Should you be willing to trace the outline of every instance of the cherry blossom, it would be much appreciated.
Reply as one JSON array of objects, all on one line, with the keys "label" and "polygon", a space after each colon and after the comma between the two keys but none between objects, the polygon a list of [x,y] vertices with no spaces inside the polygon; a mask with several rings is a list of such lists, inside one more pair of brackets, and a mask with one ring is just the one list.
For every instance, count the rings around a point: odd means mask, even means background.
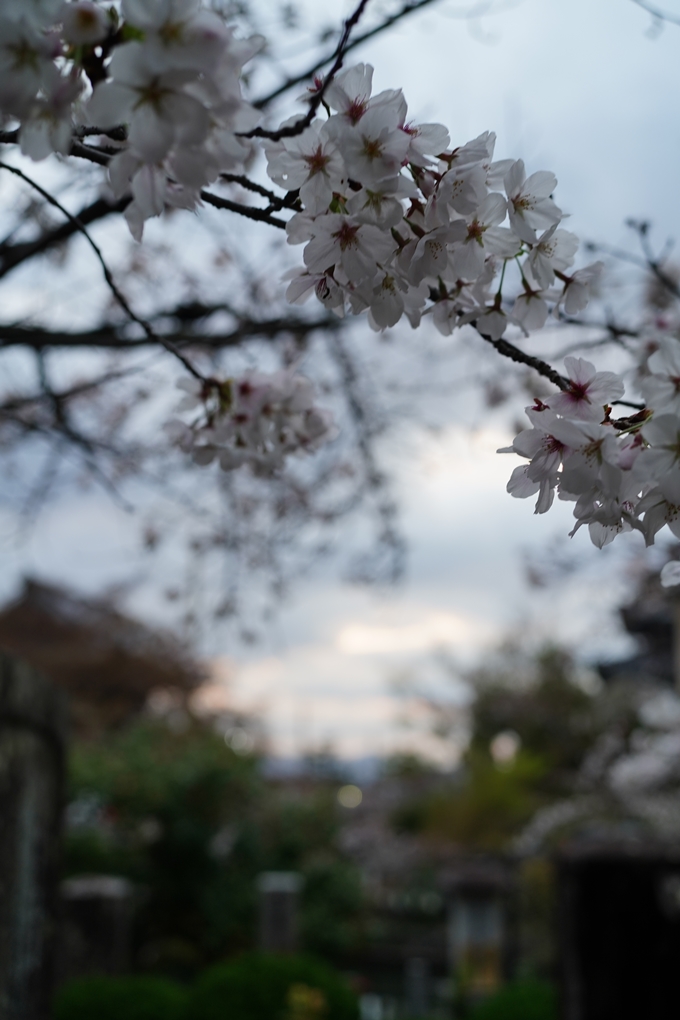
[{"label": "cherry blossom", "polygon": [[[345,165],[336,146],[329,138],[321,121],[315,121],[300,135],[284,139],[280,142],[265,144],[264,149],[268,163],[267,170],[269,177],[279,186],[289,191],[300,189],[300,197],[306,209],[312,213],[324,213],[332,201],[334,191],[342,188],[345,171]],[[289,123],[293,123],[298,118],[291,118]]]},{"label": "cherry blossom", "polygon": [[77,46],[95,44],[105,39],[111,26],[111,22],[106,11],[91,0],[81,0],[77,2],[64,4],[62,14],[63,36],[66,42]]},{"label": "cherry blossom", "polygon": [[584,359],[572,357],[566,357],[565,364],[569,378],[569,387],[551,399],[550,405],[553,410],[571,418],[598,422],[604,417],[604,406],[621,398],[624,393],[624,384],[614,372],[598,372],[592,363]]},{"label": "cherry blossom", "polygon": [[[512,452],[529,459],[529,464],[515,468],[508,484],[508,492],[519,499],[539,493],[536,512],[545,512],[551,505],[556,491],[561,499],[575,503],[573,535],[587,524],[592,542],[600,548],[624,532],[640,531],[648,545],[653,543],[658,532],[667,525],[672,533],[680,538],[680,417],[667,411],[668,383],[652,389],[650,395],[661,394],[658,401],[626,418],[612,419],[610,403],[620,401],[624,393],[623,380],[612,372],[596,372],[594,365],[582,359],[565,358],[570,381],[565,389],[526,409],[533,428],[522,431],[510,446],[498,452]],[[649,364],[672,371],[673,346],[648,353]],[[680,572],[667,580],[668,585],[680,583]]]},{"label": "cherry blossom", "polygon": [[651,405],[661,410],[680,414],[680,342],[673,337],[660,337],[658,344],[658,349],[649,358],[647,364],[648,374],[641,379],[640,387],[647,402]]},{"label": "cherry blossom", "polygon": [[546,289],[552,286],[555,280],[555,271],[565,271],[572,263],[579,246],[579,241],[576,235],[563,229],[559,229],[556,222],[544,232],[532,249],[526,261],[525,270],[540,288]]},{"label": "cherry blossom", "polygon": [[338,74],[326,90],[325,98],[330,108],[338,112],[347,124],[354,126],[363,116],[368,108],[372,89],[373,67],[365,64],[358,64]]},{"label": "cherry blossom", "polygon": [[97,86],[88,108],[88,114],[91,122],[103,128],[109,128],[121,123],[128,123],[131,149],[145,162],[160,163],[175,143],[189,144],[200,142],[207,136],[209,124],[207,112],[200,102],[187,92],[186,86],[195,76],[193,71],[175,68],[159,71],[149,62],[147,51],[141,43],[133,42],[116,50],[110,64],[112,79]]},{"label": "cherry blossom", "polygon": [[326,270],[337,264],[343,270],[350,281],[372,280],[377,274],[380,264],[389,262],[397,247],[390,235],[369,224],[362,223],[349,216],[326,214],[315,219],[311,227],[313,235],[306,247],[303,255],[306,266],[313,272]]},{"label": "cherry blossom", "polygon": [[[222,14],[201,0],[123,0],[111,8],[94,0],[5,0],[0,6],[0,121],[18,127],[21,152],[35,160],[68,155],[85,134],[109,133],[98,159],[108,163],[108,183],[117,199],[129,199],[124,214],[133,237],[141,242],[146,221],[173,208],[198,209],[205,188],[227,172],[264,167],[279,195],[256,180],[244,182],[272,200],[257,216],[285,229],[288,243],[302,248],[298,266],[287,277],[286,298],[295,305],[312,297],[337,315],[364,315],[373,330],[391,329],[405,317],[414,329],[428,323],[446,337],[463,328],[495,343],[543,328],[550,313],[572,316],[584,310],[597,286],[603,263],[574,269],[579,239],[559,226],[564,215],[552,197],[558,181],[550,171],[527,173],[523,159],[494,160],[495,135],[488,131],[465,143],[452,142],[444,124],[413,122],[399,87],[372,95],[373,68],[365,62],[342,69],[326,82],[318,78],[305,97],[311,111],[272,127],[243,95],[243,68],[265,44],[261,37],[240,38]],[[529,462],[515,469],[507,488],[514,497],[537,496],[536,513],[546,513],[556,496],[574,503],[575,533],[587,523],[592,541],[601,546],[625,530],[641,530],[651,542],[661,526],[680,527],[680,348],[674,336],[664,335],[641,367],[636,383],[648,405],[629,418],[616,419],[612,409],[624,396],[623,379],[580,358],[565,358],[568,381],[542,370],[562,388],[529,409],[530,425],[509,448]],[[329,416],[314,405],[311,384],[293,371],[223,380],[195,378],[185,384],[185,402],[168,432],[200,464],[218,462],[227,471],[246,463],[258,471],[279,470],[290,453],[314,449],[333,435]]]},{"label": "cherry blossom", "polygon": [[557,182],[555,175],[546,171],[538,171],[527,178],[523,160],[516,160],[504,176],[504,183],[509,205],[509,216],[511,225],[518,237],[532,245],[536,240],[535,230],[550,228],[559,222],[562,217],[561,211],[550,197],[555,189]]},{"label": "cherry blossom", "polygon": [[309,380],[289,369],[272,374],[252,373],[237,379],[218,381],[183,380],[179,384],[185,395],[178,405],[177,412],[198,411],[198,415],[190,424],[181,418],[172,419],[166,426],[168,437],[191,456],[198,466],[207,466],[217,461],[222,470],[229,471],[247,464],[256,472],[266,474],[279,470],[287,456],[294,453],[311,452],[334,436],[334,428],[330,414],[314,405],[313,387]]},{"label": "cherry blossom", "polygon": [[598,283],[604,268],[603,262],[598,261],[578,271],[567,280],[563,294],[564,310],[568,316],[576,315],[586,307],[590,299],[591,293]]}]

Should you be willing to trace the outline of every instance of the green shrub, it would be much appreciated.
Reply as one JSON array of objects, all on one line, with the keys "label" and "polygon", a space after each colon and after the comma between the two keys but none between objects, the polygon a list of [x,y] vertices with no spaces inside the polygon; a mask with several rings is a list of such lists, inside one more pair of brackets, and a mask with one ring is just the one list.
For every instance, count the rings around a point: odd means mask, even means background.
[{"label": "green shrub", "polygon": [[557,1020],[557,1001],[554,987],[547,982],[535,980],[524,980],[511,983],[493,996],[473,1009],[469,1020]]},{"label": "green shrub", "polygon": [[54,1011],[54,1020],[184,1020],[187,997],[186,991],[179,985],[166,979],[151,977],[116,977],[95,976],[67,981],[55,996]]},{"label": "green shrub", "polygon": [[252,953],[244,955],[227,964],[212,968],[199,979],[190,998],[187,1020],[318,1020],[356,1020],[358,1013],[357,999],[339,975],[324,963],[308,957],[278,956]]}]

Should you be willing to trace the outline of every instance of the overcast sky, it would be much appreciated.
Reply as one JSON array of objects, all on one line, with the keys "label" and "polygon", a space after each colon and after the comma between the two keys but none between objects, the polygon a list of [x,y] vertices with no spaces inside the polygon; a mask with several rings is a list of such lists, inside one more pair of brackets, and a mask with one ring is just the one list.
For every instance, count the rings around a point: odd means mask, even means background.
[{"label": "overcast sky", "polygon": [[[395,448],[389,450],[410,548],[408,575],[401,589],[386,595],[342,586],[328,570],[299,586],[261,645],[252,649],[214,646],[216,684],[228,683],[228,699],[264,713],[276,751],[289,754],[330,741],[345,757],[363,756],[412,745],[440,754],[424,737],[416,705],[394,695],[393,680],[405,671],[443,690],[447,684],[431,667],[432,652],[443,647],[460,662],[470,662],[511,629],[537,639],[568,639],[585,659],[622,649],[611,608],[627,596],[625,575],[618,569],[626,550],[596,558],[583,531],[571,543],[569,553],[584,565],[576,580],[553,591],[531,592],[524,585],[521,550],[558,540],[569,544],[570,508],[562,503],[542,519],[533,515],[531,501],[512,500],[504,491],[513,460],[494,453],[511,438],[497,421],[471,434],[454,416],[440,435],[417,436],[402,459]],[[523,0],[502,13],[467,23],[450,15],[463,5],[444,1],[355,53],[375,65],[375,88],[403,87],[413,118],[444,121],[457,145],[490,128],[498,133],[497,156],[524,157],[529,171],[550,168],[558,177],[557,203],[573,215],[568,226],[583,237],[619,244],[627,241],[623,220],[629,216],[646,217],[657,223],[659,237],[680,236],[679,172],[680,27],[650,34],[651,18],[629,0]],[[134,523],[102,495],[73,495],[47,510],[27,538],[17,545],[15,521],[3,520],[1,596],[8,596],[26,572],[93,591],[134,574],[139,551]],[[339,22],[348,6],[332,2],[323,6],[326,21],[334,8]],[[405,713],[416,725],[412,733],[401,724]]]}]

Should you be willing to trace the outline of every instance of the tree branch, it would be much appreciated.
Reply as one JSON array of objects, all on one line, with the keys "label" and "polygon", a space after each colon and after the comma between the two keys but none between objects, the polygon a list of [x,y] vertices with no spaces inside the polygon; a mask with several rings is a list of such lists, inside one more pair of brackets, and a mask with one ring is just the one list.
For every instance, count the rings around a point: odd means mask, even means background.
[{"label": "tree branch", "polygon": [[126,196],[114,202],[102,198],[98,199],[82,209],[64,223],[53,229],[46,231],[33,241],[13,243],[6,241],[0,243],[0,279],[19,265],[31,258],[41,254],[71,238],[75,234],[81,232],[81,225],[85,227],[114,213],[122,212],[131,200],[130,196]]},{"label": "tree branch", "polygon": [[281,229],[286,229],[286,221],[272,215],[268,210],[247,206],[219,196],[207,191],[202,190],[200,194],[201,199],[207,204],[219,209],[225,209],[236,213],[252,220],[259,222],[263,222]]},{"label": "tree branch", "polygon": [[490,337],[480,333],[483,339],[489,343],[502,355],[517,363],[527,365],[546,378],[563,391],[567,390],[570,384],[568,379],[560,374],[546,362],[523,351],[510,342],[504,339],[494,340]]},{"label": "tree branch", "polygon": [[[54,348],[76,349],[80,348],[95,349],[131,350],[157,343],[146,335],[129,339],[121,335],[120,326],[114,325],[103,326],[97,329],[75,332],[50,330],[39,327],[15,325],[0,325],[0,348],[18,346],[35,350]],[[247,339],[262,338],[273,339],[282,334],[304,337],[317,330],[336,331],[342,328],[342,321],[335,316],[307,320],[294,318],[279,317],[267,320],[244,320],[234,329],[225,333],[192,333],[180,328],[175,332],[163,335],[166,340],[171,339],[173,344],[216,350],[237,346]],[[181,320],[181,311],[160,313],[157,318],[176,317]],[[206,308],[204,313],[195,318],[207,317],[218,308]]]},{"label": "tree branch", "polygon": [[334,60],[332,66],[320,87],[311,97],[307,114],[292,124],[272,131],[257,127],[248,132],[236,133],[242,137],[251,138],[257,137],[276,141],[286,137],[291,137],[301,134],[311,123],[324,98],[326,90],[342,66],[352,30],[359,21],[365,10],[369,0],[360,0],[352,15],[345,21],[342,34],[334,54]]},{"label": "tree branch", "polygon": [[[136,367],[123,370],[109,372],[81,383],[77,383],[65,390],[53,391],[52,396],[58,400],[64,402],[94,391],[110,382],[138,373],[140,369]],[[39,393],[25,396],[11,398],[0,405],[0,417],[10,417],[27,408],[40,403],[44,400],[44,393]]]},{"label": "tree branch", "polygon": [[651,15],[655,19],[677,25],[680,25],[680,17],[661,10],[652,5],[645,0],[632,0],[633,3]]},{"label": "tree branch", "polygon": [[206,381],[204,377],[180,351],[175,348],[173,344],[157,334],[149,323],[137,315],[132,309],[117,285],[99,247],[91,237],[81,222],[75,217],[56,199],[39,184],[16,167],[0,162],[0,167],[17,176],[31,186],[44,198],[70,220],[85,238],[95,254],[101,266],[107,284],[115,299],[130,319],[142,328],[150,341],[156,341],[172,354],[182,363],[189,373],[202,382]]},{"label": "tree branch", "polygon": [[[369,39],[379,34],[410,14],[416,12],[439,0],[413,0],[406,3],[394,14],[388,17],[380,24],[347,42],[344,48],[345,55],[349,52]],[[280,96],[292,88],[312,79],[314,75],[333,59],[335,53],[331,53],[319,60],[304,72],[288,78],[279,86],[271,92],[254,101],[252,105],[259,109],[263,109]]]}]

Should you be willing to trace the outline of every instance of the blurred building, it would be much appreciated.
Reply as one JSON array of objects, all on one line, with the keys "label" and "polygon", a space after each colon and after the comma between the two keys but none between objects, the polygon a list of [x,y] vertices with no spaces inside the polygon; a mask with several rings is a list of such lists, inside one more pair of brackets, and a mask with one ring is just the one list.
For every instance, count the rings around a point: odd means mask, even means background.
[{"label": "blurred building", "polygon": [[643,576],[636,597],[620,610],[625,628],[639,645],[633,656],[598,666],[606,687],[599,701],[600,733],[582,762],[573,796],[539,811],[517,842],[517,849],[527,857],[545,855],[553,860],[556,874],[558,950],[564,1020],[638,1020],[643,1017],[666,1020],[680,1015],[680,709],[680,605],[674,592],[662,589],[656,572]]},{"label": "blurred building", "polygon": [[63,588],[27,579],[18,598],[0,610],[0,649],[27,662],[68,694],[72,728],[78,736],[93,736],[105,729],[118,726],[129,720],[143,708],[151,692],[158,689],[175,691],[181,701],[206,678],[202,668],[172,635],[157,631],[124,614],[109,600],[83,598]]}]

